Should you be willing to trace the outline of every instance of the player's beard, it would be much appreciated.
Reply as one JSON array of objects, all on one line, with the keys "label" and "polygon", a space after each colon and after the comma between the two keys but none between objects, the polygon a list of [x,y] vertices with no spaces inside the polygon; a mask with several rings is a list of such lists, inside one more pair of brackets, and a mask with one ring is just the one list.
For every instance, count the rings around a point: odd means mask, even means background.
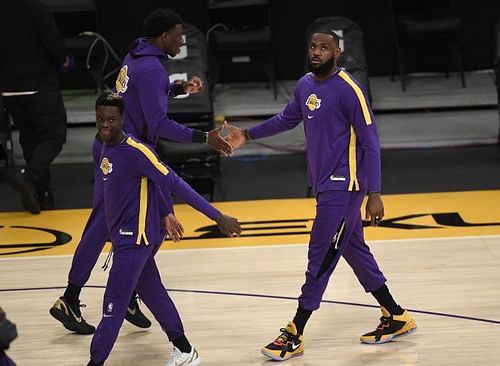
[{"label": "player's beard", "polygon": [[317,66],[312,65],[310,59],[308,59],[308,61],[307,70],[311,72],[317,76],[321,77],[330,74],[335,67],[335,60],[333,56],[332,57],[332,58],[324,63]]}]

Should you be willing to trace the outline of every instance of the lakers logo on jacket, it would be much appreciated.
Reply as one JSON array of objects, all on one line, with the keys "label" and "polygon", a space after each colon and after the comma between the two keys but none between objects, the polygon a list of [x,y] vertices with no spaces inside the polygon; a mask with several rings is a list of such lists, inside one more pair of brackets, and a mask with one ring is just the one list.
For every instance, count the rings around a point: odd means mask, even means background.
[{"label": "lakers logo on jacket", "polygon": [[124,65],[121,69],[117,77],[115,85],[116,87],[116,92],[119,94],[125,93],[127,91],[129,78],[127,74],[128,72],[128,66]]},{"label": "lakers logo on jacket", "polygon": [[307,99],[305,103],[305,104],[309,109],[309,110],[313,111],[320,108],[321,106],[321,99],[318,98],[316,94],[311,94]]},{"label": "lakers logo on jacket", "polygon": [[101,170],[105,176],[109,174],[113,171],[113,164],[110,162],[109,162],[108,158],[104,157],[101,162],[100,167]]}]

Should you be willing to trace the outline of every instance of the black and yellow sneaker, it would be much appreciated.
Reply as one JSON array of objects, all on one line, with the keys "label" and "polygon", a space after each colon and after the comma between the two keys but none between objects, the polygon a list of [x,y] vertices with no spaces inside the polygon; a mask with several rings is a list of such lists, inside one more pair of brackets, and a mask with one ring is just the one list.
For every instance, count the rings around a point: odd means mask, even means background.
[{"label": "black and yellow sneaker", "polygon": [[140,328],[148,328],[151,326],[151,322],[141,311],[139,307],[138,300],[138,296],[133,296],[131,299],[126,312],[125,319],[132,324]]},{"label": "black and yellow sneaker", "polygon": [[296,326],[293,322],[289,322],[286,327],[280,329],[281,333],[273,342],[262,348],[261,353],[266,356],[274,360],[283,361],[303,354],[304,350],[303,340],[303,336],[298,334]]},{"label": "black and yellow sneaker", "polygon": [[402,315],[392,315],[383,307],[381,307],[382,315],[380,319],[380,323],[374,331],[365,334],[360,337],[360,341],[363,343],[372,344],[380,344],[389,342],[397,337],[408,335],[416,331],[417,327],[416,323],[406,309]]},{"label": "black and yellow sneaker", "polygon": [[66,329],[73,331],[79,334],[93,334],[95,331],[95,327],[87,323],[83,318],[81,314],[80,307],[82,306],[79,301],[75,304],[69,304],[64,297],[60,297],[49,310],[49,313],[56,319],[61,322]]}]

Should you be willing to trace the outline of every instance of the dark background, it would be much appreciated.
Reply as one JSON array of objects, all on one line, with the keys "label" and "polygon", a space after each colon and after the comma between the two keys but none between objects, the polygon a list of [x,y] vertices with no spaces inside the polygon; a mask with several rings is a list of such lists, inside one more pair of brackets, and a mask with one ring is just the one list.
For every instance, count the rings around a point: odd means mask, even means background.
[{"label": "dark background", "polygon": [[[382,150],[382,189],[384,194],[423,193],[499,189],[500,175],[500,148],[496,146],[480,146],[476,147],[428,149]],[[214,201],[234,201],[264,199],[299,198],[306,198],[308,190],[305,154],[286,154],[284,155],[230,157],[221,159],[222,173],[217,177],[214,197]],[[93,187],[93,167],[91,163],[74,164],[52,164],[51,172],[56,198],[56,209],[91,208]],[[0,211],[17,211],[22,209],[17,194],[7,194],[2,199]],[[0,169],[0,192],[13,192],[8,185],[7,174],[14,168]]]},{"label": "dark background", "polygon": [[[278,66],[278,80],[295,79],[303,73],[305,51],[304,31],[311,22],[320,16],[345,16],[356,22],[363,29],[370,76],[389,75],[395,71],[395,47],[391,29],[389,0],[368,1],[352,0],[342,2],[334,1],[294,2],[287,0],[271,0],[272,29],[274,38],[274,53]],[[125,54],[129,43],[140,35],[141,26],[146,14],[157,8],[168,7],[179,13],[185,21],[194,24],[206,33],[211,21],[206,0],[143,0],[139,1],[103,0],[42,0],[50,5],[55,13],[56,21],[65,36],[74,36],[85,30],[94,30],[104,35],[122,58]],[[493,26],[500,18],[500,2],[496,1],[477,0],[472,2],[453,1],[455,12],[463,21],[463,49],[465,70],[477,70],[493,68],[494,48]],[[436,59],[432,53],[420,59],[421,71],[432,70]],[[257,15],[249,10],[246,15],[249,22]]]}]

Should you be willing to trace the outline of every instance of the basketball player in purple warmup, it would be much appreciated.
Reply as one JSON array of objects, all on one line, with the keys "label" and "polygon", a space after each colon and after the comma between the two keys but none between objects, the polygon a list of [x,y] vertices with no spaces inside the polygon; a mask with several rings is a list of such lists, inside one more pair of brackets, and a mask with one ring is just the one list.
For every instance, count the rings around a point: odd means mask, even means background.
[{"label": "basketball player in purple warmup", "polygon": [[207,202],[168,167],[160,161],[153,149],[122,131],[124,100],[110,92],[99,97],[96,102],[96,124],[103,147],[99,158],[100,174],[98,179],[102,180],[106,221],[113,247],[114,256],[104,296],[103,307],[103,317],[97,328],[92,340],[90,350],[91,359],[87,366],[103,365],[108,357],[115,342],[124,319],[131,294],[136,289],[139,295],[158,321],[165,332],[174,345],[174,350],[165,366],[194,366],[200,364],[201,359],[195,348],[191,346],[185,335],[180,317],[161,280],[154,256],[162,243],[166,230],[173,241],[179,241],[182,236],[183,228],[172,213],[171,203],[166,203],[171,194],[177,194],[193,206],[216,220],[221,231],[228,236],[238,236],[242,230],[236,219],[222,214]]},{"label": "basketball player in purple warmup", "polygon": [[385,284],[386,280],[364,240],[360,211],[363,199],[367,193],[366,217],[376,226],[385,214],[381,194],[381,175],[380,146],[374,118],[361,84],[343,69],[337,68],[336,61],[340,54],[339,38],[333,31],[325,29],[314,33],[311,38],[308,54],[308,73],[299,80],[292,99],[281,113],[247,131],[228,125],[231,133],[227,138],[234,148],[242,146],[246,141],[274,135],[296,127],[303,119],[307,146],[308,178],[316,193],[316,214],[310,238],[308,253],[308,264],[296,314],[277,338],[262,349],[264,356],[281,361],[303,354],[304,350],[303,338],[304,328],[312,312],[318,309],[328,282],[341,256],[348,262],[364,289],[375,297],[381,307],[382,317],[376,329],[361,336],[360,342],[374,344],[389,342],[395,337],[414,332],[417,328],[415,322],[406,310],[400,307],[393,298]]},{"label": "basketball player in purple warmup", "polygon": [[[127,132],[152,146],[156,144],[157,139],[161,137],[180,142],[194,142],[205,143],[226,155],[232,154],[232,147],[219,135],[221,128],[207,132],[191,129],[167,118],[167,97],[180,94],[202,92],[204,82],[198,77],[194,77],[187,83],[170,83],[164,64],[168,56],[172,57],[179,53],[182,45],[182,19],[170,9],[157,9],[149,14],[144,23],[144,37],[135,41],[124,61],[116,83],[116,90],[124,98],[126,105],[124,128]],[[63,294],[50,309],[50,314],[62,323],[65,328],[80,334],[93,334],[96,328],[86,322],[81,313],[79,299],[82,287],[86,284],[108,237],[107,229],[105,224],[102,191],[102,183],[95,179],[93,202],[93,208],[74,256],[68,278],[68,284]],[[134,292],[127,309],[126,320],[139,327],[144,328],[150,327],[151,323],[140,310],[135,293]],[[99,173],[99,167],[95,165],[95,173]],[[96,149],[100,153],[100,143]]]}]

